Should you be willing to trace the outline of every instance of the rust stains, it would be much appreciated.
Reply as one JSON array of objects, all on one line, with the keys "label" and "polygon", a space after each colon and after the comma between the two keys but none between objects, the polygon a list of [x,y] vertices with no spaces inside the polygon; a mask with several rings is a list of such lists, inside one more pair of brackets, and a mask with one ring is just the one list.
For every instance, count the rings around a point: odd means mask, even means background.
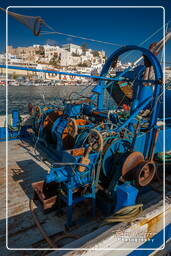
[{"label": "rust stains", "polygon": [[160,214],[150,219],[146,219],[139,222],[140,226],[146,225],[147,223],[147,227],[146,238],[149,239],[151,238],[158,233],[159,226],[160,226],[163,219],[163,213]]}]

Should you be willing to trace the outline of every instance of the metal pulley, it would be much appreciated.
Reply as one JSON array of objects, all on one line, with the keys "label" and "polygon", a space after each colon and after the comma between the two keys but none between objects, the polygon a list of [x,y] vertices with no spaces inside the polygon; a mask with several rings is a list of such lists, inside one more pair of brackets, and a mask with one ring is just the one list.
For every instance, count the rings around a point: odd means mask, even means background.
[{"label": "metal pulley", "polygon": [[73,147],[75,138],[78,132],[78,127],[75,119],[71,118],[68,118],[68,122],[62,133],[62,139],[63,145],[65,149],[69,149]]},{"label": "metal pulley", "polygon": [[52,137],[51,130],[55,121],[57,120],[57,118],[61,116],[63,112],[60,110],[54,110],[50,112],[46,115],[46,116],[43,122],[43,135],[45,136],[48,143],[53,143],[53,139]]},{"label": "metal pulley", "polygon": [[28,103],[28,111],[31,117],[32,116],[34,115],[34,105],[33,107],[32,103]]},{"label": "metal pulley", "polygon": [[142,153],[140,152],[133,152],[129,154],[125,160],[123,165],[122,168],[122,177],[126,180],[131,180],[133,175],[132,174],[132,170],[134,170],[137,166],[137,165],[143,161],[144,161],[144,157]]},{"label": "metal pulley", "polygon": [[58,117],[62,115],[63,112],[59,110],[54,110],[52,111],[46,115],[45,120],[44,118],[43,124],[44,128],[48,127],[50,130],[54,122]]},{"label": "metal pulley", "polygon": [[154,162],[152,161],[143,161],[136,167],[135,174],[135,181],[136,185],[142,187],[148,185],[152,180],[153,179],[156,172],[156,167]]},{"label": "metal pulley", "polygon": [[35,109],[35,113],[38,118],[41,116],[41,108],[38,106],[36,106]]},{"label": "metal pulley", "polygon": [[122,175],[123,179],[129,181],[134,180],[136,185],[142,187],[148,185],[152,180],[154,176],[156,171],[156,167],[153,161],[145,161],[144,158],[143,154],[140,152],[133,152],[129,154],[124,163],[122,167]]},{"label": "metal pulley", "polygon": [[75,119],[71,118],[68,119],[69,121],[66,127],[63,132],[62,137],[63,138],[65,138],[65,136],[69,135],[73,137],[74,139],[78,132],[78,129],[77,124]]},{"label": "metal pulley", "polygon": [[96,151],[94,152],[99,152],[103,150],[103,138],[101,134],[98,130],[94,129],[90,130],[90,132],[88,138],[88,143],[92,148],[92,150]]}]

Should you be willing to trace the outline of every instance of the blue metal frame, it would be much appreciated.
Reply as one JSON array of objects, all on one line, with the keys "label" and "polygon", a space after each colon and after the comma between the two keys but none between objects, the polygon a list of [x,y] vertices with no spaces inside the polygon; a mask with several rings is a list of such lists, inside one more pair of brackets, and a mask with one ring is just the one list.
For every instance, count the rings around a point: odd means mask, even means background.
[{"label": "blue metal frame", "polygon": [[0,127],[0,141],[5,141],[8,137],[8,140],[15,140],[20,138],[27,137],[29,136],[29,132],[28,134],[27,129],[31,127],[31,125],[21,125],[21,121],[19,111],[15,110],[12,111],[12,116],[11,125],[9,122],[9,117],[6,121],[8,122],[8,126],[6,130],[5,124],[4,127]]},{"label": "blue metal frame", "polygon": [[18,70],[23,70],[35,72],[49,73],[64,75],[74,76],[81,77],[96,79],[105,80],[113,81],[117,80],[117,79],[105,77],[96,76],[83,74],[79,74],[67,72],[56,71],[54,70],[55,71],[48,70],[34,69],[32,68],[20,67],[8,65],[9,66],[4,65],[0,65],[0,68],[4,68]]},{"label": "blue metal frame", "polygon": [[[88,198],[92,198],[92,212],[94,216],[95,214],[95,207],[96,189],[94,181],[95,177],[95,173],[93,172],[98,157],[98,153],[91,153],[89,156],[90,163],[88,165],[80,164],[80,161],[82,156],[73,156],[69,153],[67,151],[63,152],[63,163],[59,163],[63,167],[52,167],[49,173],[49,174],[46,175],[46,180],[45,178],[46,183],[50,183],[55,181],[57,183],[61,184],[61,188],[62,186],[66,191],[66,195],[61,194],[60,192],[59,196],[67,205],[67,221],[66,226],[68,227],[72,226],[73,205],[84,200]],[[77,188],[84,188],[86,184],[90,186],[90,192],[74,198],[74,190]],[[86,169],[82,172],[79,171],[78,168],[79,165],[85,166]],[[70,161],[69,165],[66,163]],[[55,164],[58,166],[59,164]],[[73,163],[73,165],[70,164]]]},{"label": "blue metal frame", "polygon": [[[132,46],[125,46],[120,48],[113,53],[107,60],[101,71],[100,76],[103,77],[107,75],[112,64],[114,60],[115,60],[121,55],[129,51],[131,51],[136,50],[141,52],[149,61],[153,67],[154,68],[155,76],[155,80],[157,81],[161,81],[163,76],[160,64],[156,56],[155,56],[148,50],[142,47],[135,46],[131,45]],[[100,81],[100,85],[102,88],[98,97],[99,97],[98,102],[98,110],[100,110],[104,108],[104,90],[106,87],[105,81]],[[115,81],[119,81],[120,80],[122,76],[124,76],[127,71],[129,71],[129,69],[127,70],[126,68],[126,71],[121,72],[121,74],[115,78]],[[156,91],[155,93],[157,97],[160,92],[160,88],[158,93],[158,87],[161,88],[160,84],[158,82],[158,84],[156,87]],[[136,107],[138,102],[134,102],[132,107],[133,111]],[[142,66],[139,72],[142,73],[142,72],[144,68]],[[142,80],[139,80],[139,82],[142,82]]]}]

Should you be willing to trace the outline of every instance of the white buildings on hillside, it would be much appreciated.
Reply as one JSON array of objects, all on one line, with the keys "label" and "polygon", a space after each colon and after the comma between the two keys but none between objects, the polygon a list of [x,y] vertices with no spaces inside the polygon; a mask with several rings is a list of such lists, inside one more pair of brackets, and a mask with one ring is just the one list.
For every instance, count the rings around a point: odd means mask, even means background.
[{"label": "white buildings on hillside", "polygon": [[81,46],[73,44],[66,44],[62,45],[62,48],[65,50],[69,51],[71,54],[74,53],[78,55],[82,55],[83,54],[83,50],[82,50]]},{"label": "white buildings on hillside", "polygon": [[[77,73],[92,74],[99,75],[105,62],[105,51],[96,51],[91,49],[87,49],[82,47],[78,45],[70,44],[66,44],[61,47],[57,46],[45,45],[35,45],[27,47],[22,47],[14,48],[11,46],[9,46],[8,51],[8,64],[13,65],[31,68],[44,69],[63,71]],[[44,79],[60,79],[58,80],[64,79],[69,80],[76,81],[80,79],[84,80],[84,78],[78,78],[72,77],[56,74],[50,74],[40,73],[36,72],[38,77]],[[118,60],[115,67],[115,71],[119,70],[123,70],[133,64],[129,62],[127,63],[122,63]],[[166,77],[166,81],[171,80],[171,68],[167,66],[165,71]],[[6,53],[0,55],[0,64],[6,64]],[[115,74],[112,68],[111,73]],[[16,74],[18,71],[15,71]]]},{"label": "white buildings on hillside", "polygon": [[[8,64],[23,64],[23,59],[19,57],[18,57],[15,55],[13,55],[9,53],[8,56]],[[5,65],[6,63],[6,54],[0,54],[0,64],[1,64]]]},{"label": "white buildings on hillside", "polygon": [[49,64],[54,66],[55,67],[75,67],[79,66],[84,67],[89,67],[93,68],[98,65],[101,65],[101,69],[105,61],[105,52],[103,51],[97,51],[90,49],[86,48],[86,47],[73,44],[66,44],[61,47],[57,46],[52,46],[47,44],[45,45],[35,45],[27,47],[22,47],[14,48],[11,46],[8,47],[8,53],[14,56],[18,61],[19,63],[19,59],[24,61],[23,62],[31,63],[30,62],[34,63]]},{"label": "white buildings on hillside", "polygon": [[6,63],[6,55],[4,54],[0,54],[0,64],[3,65]]}]

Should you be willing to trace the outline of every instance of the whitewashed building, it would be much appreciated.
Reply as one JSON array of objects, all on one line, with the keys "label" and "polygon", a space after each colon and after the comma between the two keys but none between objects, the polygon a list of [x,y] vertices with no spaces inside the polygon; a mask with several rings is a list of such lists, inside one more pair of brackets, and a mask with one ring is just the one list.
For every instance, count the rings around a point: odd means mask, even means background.
[{"label": "whitewashed building", "polygon": [[70,52],[70,53],[74,53],[80,55],[83,53],[81,46],[73,44],[66,44],[62,45],[62,48]]}]

